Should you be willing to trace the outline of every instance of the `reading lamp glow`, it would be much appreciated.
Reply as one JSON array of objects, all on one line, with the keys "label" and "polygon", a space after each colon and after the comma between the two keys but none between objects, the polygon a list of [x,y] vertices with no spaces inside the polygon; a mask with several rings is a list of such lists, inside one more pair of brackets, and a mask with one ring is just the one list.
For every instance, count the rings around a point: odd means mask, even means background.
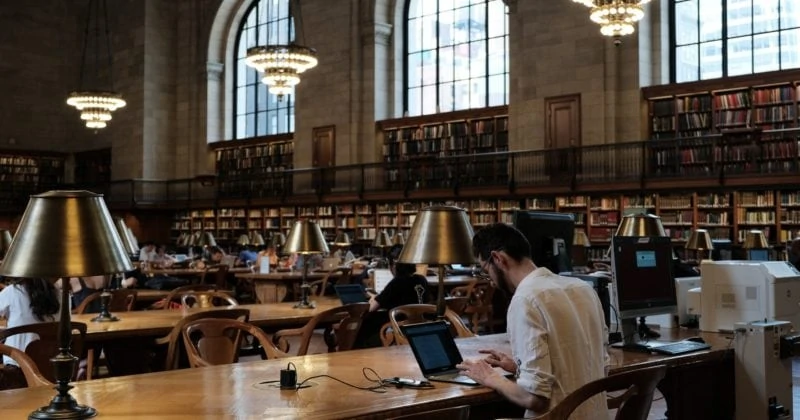
[{"label": "reading lamp glow", "polygon": [[285,252],[300,254],[303,259],[302,290],[302,300],[294,307],[303,309],[316,307],[314,303],[309,301],[309,290],[310,286],[307,282],[308,266],[308,258],[310,254],[328,253],[329,249],[324,236],[318,224],[307,220],[298,220],[293,225],[286,240],[285,247]]}]

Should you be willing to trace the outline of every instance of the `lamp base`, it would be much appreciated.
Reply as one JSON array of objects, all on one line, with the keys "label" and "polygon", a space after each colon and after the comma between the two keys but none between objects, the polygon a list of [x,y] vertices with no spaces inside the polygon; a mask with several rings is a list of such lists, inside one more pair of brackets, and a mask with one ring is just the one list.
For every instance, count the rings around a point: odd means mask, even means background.
[{"label": "lamp base", "polygon": [[315,302],[310,302],[306,301],[306,302],[301,301],[294,305],[294,308],[299,309],[312,309],[316,308],[316,306]]},{"label": "lamp base", "polygon": [[54,401],[59,397],[56,397],[49,405],[31,413],[28,418],[31,420],[79,420],[94,417],[98,414],[94,408],[77,404],[74,400],[65,403]]},{"label": "lamp base", "polygon": [[119,318],[109,313],[102,313],[97,316],[91,319],[92,322],[115,322],[120,320]]}]

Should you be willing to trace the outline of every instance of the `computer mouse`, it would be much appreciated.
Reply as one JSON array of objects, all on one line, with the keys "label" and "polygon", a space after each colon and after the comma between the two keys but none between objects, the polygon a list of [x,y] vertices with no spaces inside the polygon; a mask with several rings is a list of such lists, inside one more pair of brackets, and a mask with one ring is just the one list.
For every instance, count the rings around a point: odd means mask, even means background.
[{"label": "computer mouse", "polygon": [[695,337],[691,337],[684,340],[686,341],[690,341],[700,343],[705,343],[705,340],[701,337],[697,336]]}]

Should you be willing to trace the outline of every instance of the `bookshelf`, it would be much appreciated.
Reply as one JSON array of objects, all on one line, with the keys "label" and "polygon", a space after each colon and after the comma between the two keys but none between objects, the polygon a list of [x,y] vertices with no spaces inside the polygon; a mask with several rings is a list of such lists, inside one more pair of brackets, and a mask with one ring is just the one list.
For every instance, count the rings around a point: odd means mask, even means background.
[{"label": "bookshelf", "polygon": [[64,169],[65,155],[56,153],[29,152],[23,151],[0,151],[0,204],[7,205],[18,204],[23,200],[26,204],[29,195],[58,187],[64,183]]},{"label": "bookshelf", "polygon": [[286,194],[291,191],[291,185],[287,185],[283,177],[272,176],[278,173],[293,168],[294,150],[292,134],[262,137],[243,141],[227,141],[211,144],[210,148],[215,151],[216,159],[216,169],[219,185],[219,194],[220,198],[237,197],[269,197]]},{"label": "bookshelf", "polygon": [[461,111],[418,117],[387,120],[376,123],[381,140],[383,161],[387,164],[384,177],[387,188],[393,190],[404,188],[402,163],[407,161],[430,162],[430,165],[423,165],[421,169],[409,175],[408,181],[411,187],[452,187],[457,183],[461,185],[479,185],[487,179],[496,179],[498,175],[508,177],[507,158],[484,160],[465,159],[444,164],[437,159],[442,158],[508,151],[508,108],[504,106],[475,110]]}]

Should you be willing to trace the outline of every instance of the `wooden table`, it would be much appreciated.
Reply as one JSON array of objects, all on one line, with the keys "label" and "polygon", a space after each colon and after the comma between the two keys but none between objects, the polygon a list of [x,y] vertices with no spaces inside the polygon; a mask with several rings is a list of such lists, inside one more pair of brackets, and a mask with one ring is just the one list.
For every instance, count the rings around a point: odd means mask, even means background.
[{"label": "wooden table", "polygon": [[[159,269],[143,270],[143,273],[148,276],[162,275],[174,277],[186,277],[201,276],[205,273],[205,269],[181,268],[169,268],[165,269]],[[252,269],[245,267],[228,268],[228,273],[240,274],[241,273],[252,273]]]},{"label": "wooden table", "polygon": [[[252,281],[258,302],[263,303],[268,303],[283,302],[287,295],[289,290],[288,285],[293,285],[303,280],[303,276],[302,272],[294,271],[296,272],[274,272],[266,274],[247,273],[237,274],[234,276],[241,281]],[[322,279],[328,273],[309,272],[306,278],[309,282]]]},{"label": "wooden table", "polygon": [[[466,285],[473,281],[476,281],[478,285],[487,281],[487,280],[483,278],[476,277],[465,275],[457,275],[453,276],[444,276],[444,285],[448,288]],[[438,286],[439,282],[438,276],[426,276],[429,286]]]},{"label": "wooden table", "polygon": [[[192,418],[277,418],[296,419],[383,418],[446,407],[469,404],[478,412],[482,404],[502,402],[498,394],[487,388],[435,382],[435,389],[420,390],[390,387],[385,394],[374,394],[351,388],[328,378],[312,379],[311,387],[295,391],[283,391],[261,382],[279,379],[280,370],[291,360],[297,367],[299,381],[314,375],[327,374],[360,386],[372,385],[362,376],[362,368],[369,367],[385,378],[394,376],[419,378],[421,374],[409,346],[392,347],[324,354],[175,371],[75,383],[72,393],[79,402],[91,405],[98,410],[98,418],[130,419],[153,418],[187,419]],[[732,351],[728,351],[728,340],[719,335],[703,334],[713,350],[672,357],[623,352],[617,349],[611,349],[612,371],[623,371],[656,364],[667,364],[671,368],[660,389],[670,386],[687,386],[681,396],[665,393],[670,412],[682,414],[676,418],[720,418],[733,403],[732,380],[724,376],[713,378],[713,367],[723,361],[732,359]],[[0,392],[0,418],[23,418],[31,411],[48,402],[55,393],[48,386]],[[509,345],[505,334],[456,340],[464,358],[479,358],[478,349],[493,348],[508,351]],[[692,393],[694,385],[684,381],[691,379],[680,371],[693,371],[703,386],[714,386],[713,380],[729,382],[700,394]],[[717,395],[716,399],[704,399],[709,392]],[[687,333],[675,332],[666,334],[675,337]],[[728,376],[733,377],[732,362]]]},{"label": "wooden table", "polygon": [[[166,298],[171,291],[171,290],[140,289],[139,289],[136,289],[137,293],[136,302],[139,307],[141,302],[146,307],[153,303]],[[235,291],[233,290],[220,290],[220,292],[226,293],[233,296]]]}]

